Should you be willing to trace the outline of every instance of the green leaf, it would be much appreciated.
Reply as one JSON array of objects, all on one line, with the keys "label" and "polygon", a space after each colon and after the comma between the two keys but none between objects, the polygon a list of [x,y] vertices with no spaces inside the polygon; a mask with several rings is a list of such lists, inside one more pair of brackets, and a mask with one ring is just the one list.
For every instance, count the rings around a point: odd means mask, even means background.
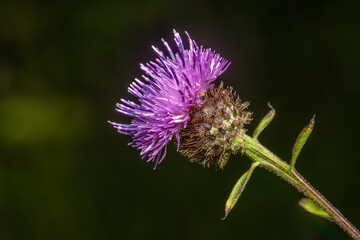
[{"label": "green leaf", "polygon": [[244,190],[247,183],[256,167],[261,163],[258,162],[254,162],[251,166],[249,170],[242,175],[233,188],[231,193],[226,203],[225,208],[225,214],[224,218],[221,219],[224,220],[232,209],[238,200],[243,191]]},{"label": "green leaf", "polygon": [[258,137],[263,130],[267,127],[270,122],[271,122],[275,115],[275,110],[268,102],[268,105],[270,108],[271,109],[266,116],[262,119],[257,127],[254,132],[253,137],[256,141],[258,138]]},{"label": "green leaf", "polygon": [[298,156],[311,133],[313,129],[315,122],[315,115],[314,115],[311,120],[309,124],[301,131],[296,140],[292,150],[292,157],[290,165],[290,168],[293,169],[295,168],[295,164]]},{"label": "green leaf", "polygon": [[304,198],[299,201],[299,205],[307,211],[309,211],[308,212],[326,219],[330,221],[333,221],[333,219],[323,210],[311,200],[306,198]]}]

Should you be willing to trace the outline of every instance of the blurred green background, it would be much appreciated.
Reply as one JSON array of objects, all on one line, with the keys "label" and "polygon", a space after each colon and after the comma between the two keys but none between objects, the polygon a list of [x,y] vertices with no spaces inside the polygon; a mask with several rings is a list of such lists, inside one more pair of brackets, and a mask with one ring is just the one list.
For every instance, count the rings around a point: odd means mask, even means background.
[{"label": "blurred green background", "polygon": [[117,133],[106,121],[128,122],[130,119],[117,113],[114,109],[120,98],[132,98],[126,89],[134,78],[142,75],[139,65],[155,58],[151,44],[162,48],[162,36],[174,47],[172,28],[177,29],[185,39],[185,30],[200,44],[213,49],[233,63],[221,78],[226,84],[234,86],[241,98],[250,101],[254,117],[249,133],[268,111],[267,103],[271,102],[277,111],[277,116],[261,137],[262,143],[284,159],[290,159],[292,145],[298,133],[309,121],[313,114],[317,115],[315,128],[297,163],[298,170],[334,204],[355,226],[360,227],[359,158],[360,56],[360,5],[358,1],[193,1],[152,1],[77,2],[55,1],[24,3],[13,1],[0,3],[0,239],[267,239],[347,239],[346,234],[334,224],[309,214],[300,209],[296,202],[303,196],[298,191],[274,175],[260,168],[255,172],[239,202],[224,222],[219,219],[224,216],[224,205],[233,185],[250,164],[249,159],[233,156],[223,172],[189,163],[172,146],[165,160],[154,172],[152,164],[140,159],[138,151],[128,146],[129,137]]}]

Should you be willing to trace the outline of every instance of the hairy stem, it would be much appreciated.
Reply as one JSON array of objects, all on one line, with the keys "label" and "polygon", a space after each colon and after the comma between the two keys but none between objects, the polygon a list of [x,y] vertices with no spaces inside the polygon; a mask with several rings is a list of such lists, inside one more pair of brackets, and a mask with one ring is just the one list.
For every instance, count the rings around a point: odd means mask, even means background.
[{"label": "hairy stem", "polygon": [[308,197],[312,200],[320,207],[344,230],[350,235],[353,239],[360,240],[360,234],[359,230],[350,223],[329,201],[304,179],[297,171],[266,148],[256,140],[245,134],[240,137],[236,139],[234,147],[239,149],[243,154],[252,160],[260,163],[260,165],[281,177],[286,181],[291,184]]}]

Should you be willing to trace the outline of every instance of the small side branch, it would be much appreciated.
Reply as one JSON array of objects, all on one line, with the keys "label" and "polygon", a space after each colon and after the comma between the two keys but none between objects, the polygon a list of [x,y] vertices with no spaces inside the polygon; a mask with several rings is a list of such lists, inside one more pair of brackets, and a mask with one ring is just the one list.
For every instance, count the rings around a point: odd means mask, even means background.
[{"label": "small side branch", "polygon": [[[330,219],[340,226],[344,230],[355,240],[360,240],[360,231],[353,225],[318,191],[297,172],[297,171],[266,148],[256,140],[245,134],[235,140],[237,145],[242,146],[245,141],[246,143],[243,149],[243,154],[255,162],[254,163],[258,162],[259,165],[281,177],[296,188],[315,203],[319,208],[315,209],[317,211],[321,209],[326,212]],[[314,124],[314,119],[312,119],[309,124],[298,137],[298,146],[295,146],[294,153],[298,155],[310,132],[307,132],[312,129]],[[295,161],[291,161],[294,167]],[[303,136],[306,132],[307,136]],[[324,217],[325,214],[321,213]],[[314,208],[310,210],[314,211],[314,210]]]}]

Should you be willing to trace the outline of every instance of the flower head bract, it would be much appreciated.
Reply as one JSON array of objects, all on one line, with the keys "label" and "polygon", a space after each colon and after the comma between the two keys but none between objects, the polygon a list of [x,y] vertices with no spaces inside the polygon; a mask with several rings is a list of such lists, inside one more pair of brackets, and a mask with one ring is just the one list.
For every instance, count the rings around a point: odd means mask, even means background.
[{"label": "flower head bract", "polygon": [[214,85],[213,81],[226,70],[230,63],[211,50],[200,47],[192,40],[186,31],[189,43],[189,48],[185,49],[180,35],[174,29],[174,34],[178,52],[173,52],[167,42],[162,39],[169,56],[167,56],[157,48],[152,46],[158,57],[155,60],[145,64],[140,64],[141,69],[145,72],[141,80],[137,79],[129,85],[128,91],[133,95],[138,98],[138,103],[123,99],[117,105],[117,111],[123,114],[133,117],[131,124],[125,124],[110,122],[120,133],[132,136],[133,140],[130,144],[141,151],[142,158],[146,158],[150,161],[155,161],[155,167],[163,160],[166,154],[167,145],[171,139],[175,136],[177,140],[179,151],[180,140],[179,133],[181,128],[186,128],[190,110],[194,107],[201,107],[203,104],[201,97],[203,93]]}]

